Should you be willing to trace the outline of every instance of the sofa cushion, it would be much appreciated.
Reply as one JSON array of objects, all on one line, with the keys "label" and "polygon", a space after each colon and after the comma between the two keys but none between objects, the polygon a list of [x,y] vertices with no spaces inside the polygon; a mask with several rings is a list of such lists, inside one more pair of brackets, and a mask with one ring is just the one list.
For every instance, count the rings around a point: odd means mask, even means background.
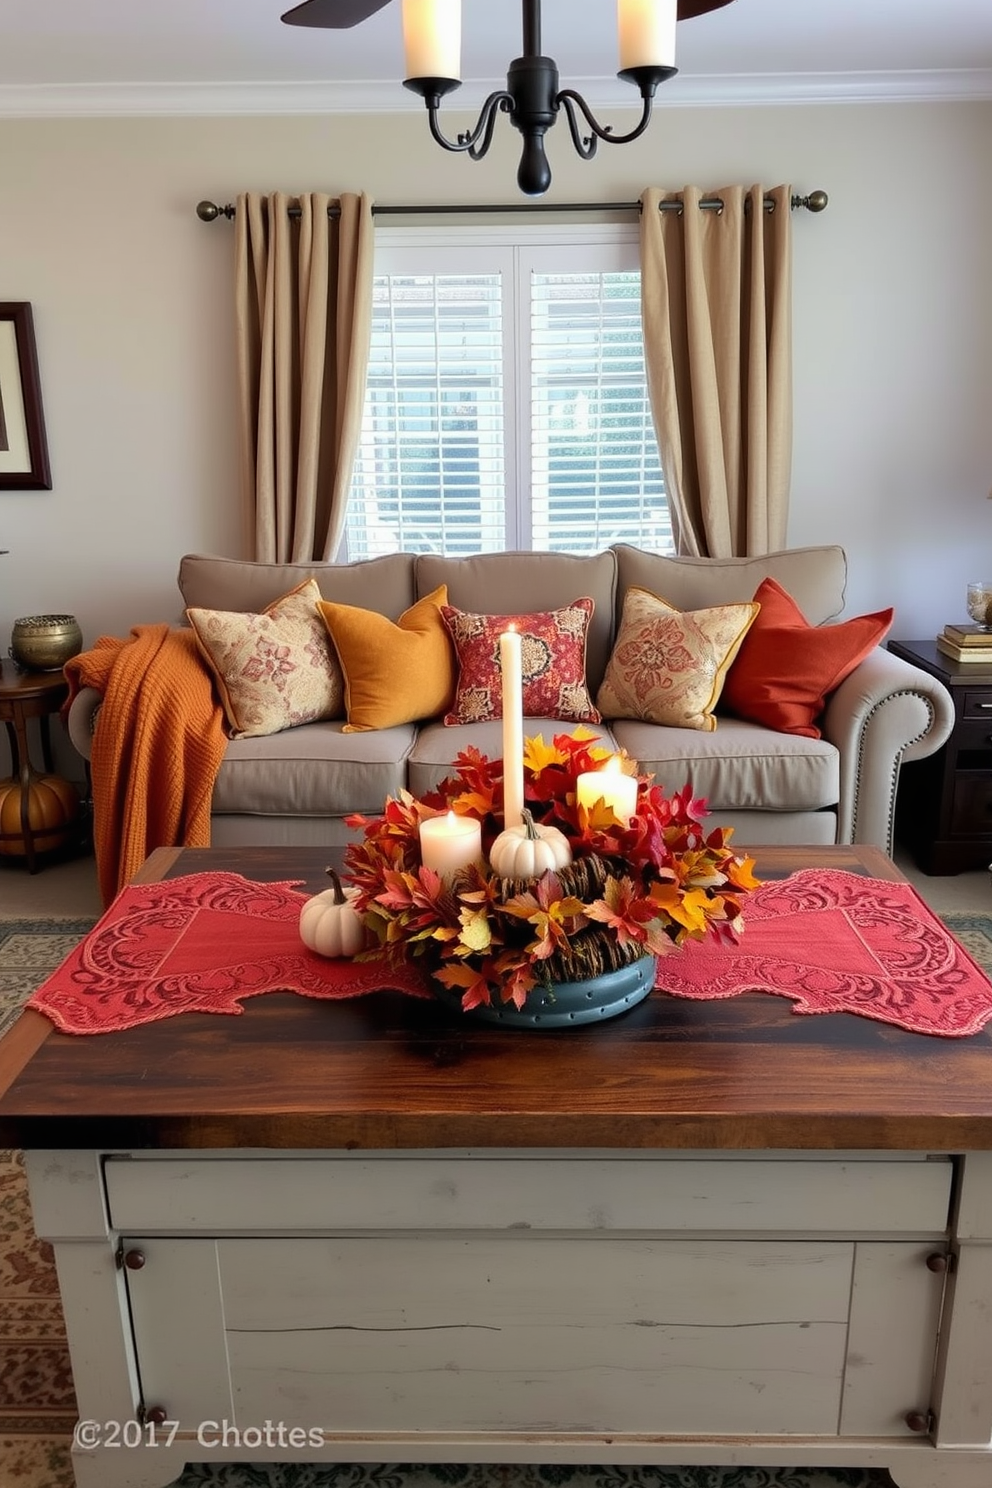
[{"label": "sofa cushion", "polygon": [[709,559],[651,553],[626,544],[616,544],[615,549],[618,566],[618,608],[628,588],[634,585],[665,596],[669,603],[687,611],[725,603],[750,601],[762,580],[770,575],[792,594],[809,621],[815,625],[838,615],[843,610],[846,579],[846,558],[841,546],[828,546],[793,549],[751,558]]},{"label": "sofa cushion", "polygon": [[500,661],[500,635],[511,628],[521,635],[523,716],[528,717],[552,717],[573,722],[599,722],[586,681],[587,633],[595,602],[583,596],[558,609],[528,613],[493,614],[464,611],[445,604],[440,610],[453,642],[457,664],[457,680],[453,706],[443,719],[448,726],[502,718],[502,673]]},{"label": "sofa cushion", "polygon": [[339,716],[343,710],[343,682],[341,670],[317,610],[318,588],[310,578],[258,614],[191,607],[186,611],[199,651],[215,681],[232,737],[270,734],[323,718]]},{"label": "sofa cushion", "polygon": [[588,630],[586,663],[588,687],[593,695],[601,683],[612,645],[616,591],[616,557],[611,550],[587,556],[542,552],[495,552],[456,559],[428,553],[416,556],[416,589],[419,598],[443,583],[447,585],[450,605],[465,610],[493,614],[524,613],[558,608],[571,604],[576,596],[589,596],[596,606]]},{"label": "sofa cushion", "polygon": [[348,564],[323,564],[316,562],[274,564],[250,562],[190,553],[181,559],[178,582],[186,606],[259,612],[278,597],[310,577],[315,577],[323,599],[371,608],[394,619],[414,603],[414,555],[395,554]]},{"label": "sofa cushion", "polygon": [[829,625],[810,626],[792,597],[773,579],[767,578],[754,594],[761,609],[728,675],[722,700],[727,710],[737,716],[782,731],[818,738],[821,731],[816,721],[822,713],[828,696],[884,638],[893,621],[892,608]]},{"label": "sofa cushion", "polygon": [[317,605],[332,640],[344,673],[346,732],[360,732],[387,728],[438,715],[451,706],[455,683],[454,651],[440,609],[448,597],[443,585],[405,611],[396,623],[375,611],[321,600]]},{"label": "sofa cushion", "polygon": [[669,792],[690,783],[694,795],[704,798],[717,826],[723,808],[804,811],[836,806],[840,792],[840,752],[829,742],[771,731],[759,725],[721,715],[716,732],[702,733],[632,721],[610,721],[610,728],[618,744],[637,760],[642,772],[653,774],[657,783]]},{"label": "sofa cushion", "polygon": [[272,816],[338,816],[353,812],[380,815],[387,796],[396,796],[406,783],[407,759],[414,743],[415,730],[411,724],[362,734],[344,734],[342,720],[310,724],[275,735],[230,741],[214,786],[211,812]]},{"label": "sofa cushion", "polygon": [[716,729],[714,711],[728,670],[759,608],[756,604],[730,604],[683,612],[646,590],[634,587],[627,591],[617,638],[596,703],[603,717],[633,719],[705,731]]},{"label": "sofa cushion", "polygon": [[[414,796],[421,797],[452,773],[458,754],[473,746],[490,759],[499,759],[502,755],[502,723],[497,719],[467,725],[445,726],[438,722],[426,723],[420,727],[408,761],[408,788]],[[554,718],[527,718],[524,729],[525,737],[541,736],[549,744],[556,735],[572,732],[572,726]],[[582,726],[614,751],[617,747],[610,730],[603,724]]]}]

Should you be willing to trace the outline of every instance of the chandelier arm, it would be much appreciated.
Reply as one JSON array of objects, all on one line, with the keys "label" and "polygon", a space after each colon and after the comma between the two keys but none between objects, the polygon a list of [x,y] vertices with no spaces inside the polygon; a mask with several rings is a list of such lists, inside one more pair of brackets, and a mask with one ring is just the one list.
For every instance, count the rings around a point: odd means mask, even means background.
[{"label": "chandelier arm", "polygon": [[[558,93],[554,102],[564,107],[574,146],[582,159],[591,159],[595,153],[597,139],[611,143],[626,143],[637,139],[646,129],[651,119],[654,88],[649,91],[642,89],[642,116],[635,128],[623,135],[614,134],[612,125],[603,126],[598,123],[584,98],[574,90],[566,89]],[[582,139],[575,113],[576,106],[581,113],[592,132],[588,138]]]},{"label": "chandelier arm", "polygon": [[[468,154],[471,159],[478,160],[484,157],[490,148],[498,111],[508,113],[512,110],[512,99],[509,93],[502,91],[493,94],[487,99],[475,129],[471,137],[463,134],[458,139],[468,141]],[[477,142],[482,133],[481,144]]]},{"label": "chandelier arm", "polygon": [[441,147],[451,152],[467,152],[472,159],[481,159],[487,152],[491,144],[497,112],[508,111],[512,106],[513,99],[504,89],[489,95],[482,107],[477,123],[471,131],[460,133],[454,141],[448,139],[441,130],[438,118],[440,98],[436,96],[425,98],[428,111],[429,125],[432,136]]}]

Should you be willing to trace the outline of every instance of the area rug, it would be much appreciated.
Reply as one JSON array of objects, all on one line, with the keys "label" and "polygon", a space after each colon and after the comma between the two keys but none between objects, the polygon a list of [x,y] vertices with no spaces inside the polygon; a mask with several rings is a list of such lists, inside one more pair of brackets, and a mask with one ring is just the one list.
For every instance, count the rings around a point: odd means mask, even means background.
[{"label": "area rug", "polygon": [[[69,1452],[76,1405],[51,1249],[34,1237],[21,1157],[17,1152],[0,1152],[0,1486],[14,1488],[74,1488]],[[888,1488],[892,1480],[882,1471],[795,1468],[544,1466],[341,1464],[330,1466],[224,1466],[207,1464],[190,1465],[174,1488]],[[91,919],[0,920],[0,1036],[18,1014],[23,1003],[95,922]],[[972,914],[944,914],[943,921],[983,969],[992,976],[992,917]]]}]

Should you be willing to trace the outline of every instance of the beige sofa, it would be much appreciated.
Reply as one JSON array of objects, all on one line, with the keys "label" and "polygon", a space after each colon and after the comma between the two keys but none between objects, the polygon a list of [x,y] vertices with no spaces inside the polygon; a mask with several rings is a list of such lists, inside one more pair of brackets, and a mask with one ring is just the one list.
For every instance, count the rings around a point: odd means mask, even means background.
[{"label": "beige sofa", "polygon": [[[782,733],[719,713],[713,733],[626,720],[606,720],[599,731],[626,751],[667,790],[690,783],[694,794],[706,799],[713,824],[733,826],[737,843],[865,843],[891,849],[895,793],[901,764],[933,753],[950,734],[954,708],[948,692],[932,677],[878,647],[829,697],[819,740]],[[313,573],[324,598],[377,611],[395,619],[418,599],[446,583],[451,606],[493,614],[551,609],[588,595],[596,602],[588,638],[587,675],[593,697],[605,672],[625,592],[632,584],[649,590],[683,611],[750,599],[766,575],[788,590],[812,625],[838,618],[844,606],[846,558],[839,546],[790,550],[754,559],[716,560],[668,557],[621,544],[591,557],[521,551],[452,558],[431,554],[397,554],[348,565],[268,565],[194,554],[182,558],[178,580],[184,606],[257,612]],[[345,733],[340,720],[306,724],[277,734],[230,740],[211,798],[214,845],[332,845],[349,840],[343,817],[352,812],[379,814],[387,797],[405,787],[419,796],[448,774],[456,755],[471,742],[492,758],[502,752],[499,722],[447,727],[439,719],[365,733]],[[74,700],[68,723],[76,747],[87,755],[98,696],[86,689]],[[526,734],[568,732],[574,726],[549,719],[526,719]]]}]

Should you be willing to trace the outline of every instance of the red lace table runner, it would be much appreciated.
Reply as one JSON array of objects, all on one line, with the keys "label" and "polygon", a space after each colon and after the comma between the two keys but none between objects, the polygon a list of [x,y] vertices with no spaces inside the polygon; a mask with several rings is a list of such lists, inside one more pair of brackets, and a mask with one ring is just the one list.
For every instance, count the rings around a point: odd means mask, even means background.
[{"label": "red lace table runner", "polygon": [[[29,1000],[28,1006],[46,1015],[61,1032],[80,1034],[110,1032],[188,1012],[241,1014],[245,998],[280,989],[316,998],[345,998],[387,988],[421,998],[432,996],[430,980],[415,963],[389,970],[380,963],[327,960],[306,949],[299,937],[298,919],[305,897],[294,882],[258,883],[235,874],[211,872],[123,889],[101,920]],[[692,998],[725,998],[752,990],[791,998],[797,1014],[852,1012],[919,1033],[957,1037],[977,1033],[992,1016],[992,983],[910,886],[836,870],[809,869],[761,886],[745,903],[745,931],[737,945],[690,942],[658,960],[657,992]]]}]

